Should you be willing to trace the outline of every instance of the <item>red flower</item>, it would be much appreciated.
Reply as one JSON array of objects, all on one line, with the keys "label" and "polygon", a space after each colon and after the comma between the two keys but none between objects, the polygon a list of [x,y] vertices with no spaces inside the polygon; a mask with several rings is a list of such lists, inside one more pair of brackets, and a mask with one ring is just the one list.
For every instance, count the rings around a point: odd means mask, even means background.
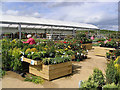
[{"label": "red flower", "polygon": [[110,41],[111,41],[111,39],[107,40]]},{"label": "red flower", "polygon": [[61,43],[63,42],[61,41],[60,41]]},{"label": "red flower", "polygon": [[63,43],[65,43],[65,44],[69,42],[64,41]]},{"label": "red flower", "polygon": [[82,43],[82,41],[79,42]]}]

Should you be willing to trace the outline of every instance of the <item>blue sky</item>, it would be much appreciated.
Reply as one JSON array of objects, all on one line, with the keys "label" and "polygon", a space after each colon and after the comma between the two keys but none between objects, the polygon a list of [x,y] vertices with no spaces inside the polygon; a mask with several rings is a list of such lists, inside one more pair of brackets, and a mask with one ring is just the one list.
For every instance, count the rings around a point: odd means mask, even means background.
[{"label": "blue sky", "polygon": [[8,14],[9,15],[29,16],[41,18],[44,18],[57,20],[68,21],[82,23],[86,23],[93,24],[97,26],[101,29],[118,30],[118,2],[69,2],[61,1],[59,2],[2,2],[2,14],[4,15]]}]

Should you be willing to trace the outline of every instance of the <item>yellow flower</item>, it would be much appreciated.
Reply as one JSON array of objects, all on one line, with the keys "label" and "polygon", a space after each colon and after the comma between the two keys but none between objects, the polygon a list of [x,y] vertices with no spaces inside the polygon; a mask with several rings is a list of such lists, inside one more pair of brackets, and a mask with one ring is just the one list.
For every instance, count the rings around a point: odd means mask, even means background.
[{"label": "yellow flower", "polygon": [[119,64],[117,64],[113,65],[117,68],[118,68]]},{"label": "yellow flower", "polygon": [[31,51],[32,52],[37,52],[37,49],[36,48],[32,48]]},{"label": "yellow flower", "polygon": [[31,50],[29,47],[25,52],[26,54],[32,51]]},{"label": "yellow flower", "polygon": [[65,48],[65,50],[68,50],[68,48]]},{"label": "yellow flower", "polygon": [[117,68],[118,72],[120,72],[120,64],[115,64],[114,66]]},{"label": "yellow flower", "polygon": [[13,38],[12,43],[16,43],[16,40],[14,39]]},{"label": "yellow flower", "polygon": [[82,44],[81,47],[82,49]]},{"label": "yellow flower", "polygon": [[71,48],[69,45],[68,48]]},{"label": "yellow flower", "polygon": [[47,48],[43,48],[46,50],[47,50]]},{"label": "yellow flower", "polygon": [[114,62],[116,64],[120,58],[120,56],[118,56]]}]

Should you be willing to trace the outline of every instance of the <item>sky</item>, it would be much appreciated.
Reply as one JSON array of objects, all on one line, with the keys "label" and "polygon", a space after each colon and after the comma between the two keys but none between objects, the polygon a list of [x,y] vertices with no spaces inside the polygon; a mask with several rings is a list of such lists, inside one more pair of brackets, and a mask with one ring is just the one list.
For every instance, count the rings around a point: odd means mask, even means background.
[{"label": "sky", "polygon": [[15,2],[14,0],[10,2],[2,2],[2,15],[9,15],[26,16],[30,16],[40,18],[51,19],[55,20],[59,20],[71,22],[86,23],[95,25],[101,29],[114,30],[118,30],[118,2],[112,2],[114,1],[108,2],[109,1],[103,2],[98,0],[95,2],[91,1],[91,2],[80,1],[82,2],[77,1],[75,2],[68,1],[66,2],[65,0],[53,1],[54,0],[43,2],[44,1],[38,2],[33,1],[31,2],[26,2],[26,0],[24,0],[20,2]]}]

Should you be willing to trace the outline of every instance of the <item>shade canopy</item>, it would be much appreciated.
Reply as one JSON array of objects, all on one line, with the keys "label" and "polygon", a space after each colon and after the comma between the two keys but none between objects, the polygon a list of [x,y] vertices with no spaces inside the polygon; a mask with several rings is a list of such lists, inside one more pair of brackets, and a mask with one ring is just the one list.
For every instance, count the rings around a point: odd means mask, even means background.
[{"label": "shade canopy", "polygon": [[100,29],[96,26],[91,24],[79,23],[73,22],[69,22],[54,20],[39,18],[24,16],[16,16],[6,15],[2,15],[1,19],[0,17],[0,22],[3,24],[1,25],[0,24],[0,28],[1,26],[3,27],[18,27],[18,25],[13,25],[15,24],[19,24],[19,23],[21,24],[21,28],[41,28],[45,29],[43,28],[48,28],[48,29],[52,27],[54,29],[61,29],[72,30],[73,28],[77,28],[77,30],[86,29],[94,29],[92,30]]}]

